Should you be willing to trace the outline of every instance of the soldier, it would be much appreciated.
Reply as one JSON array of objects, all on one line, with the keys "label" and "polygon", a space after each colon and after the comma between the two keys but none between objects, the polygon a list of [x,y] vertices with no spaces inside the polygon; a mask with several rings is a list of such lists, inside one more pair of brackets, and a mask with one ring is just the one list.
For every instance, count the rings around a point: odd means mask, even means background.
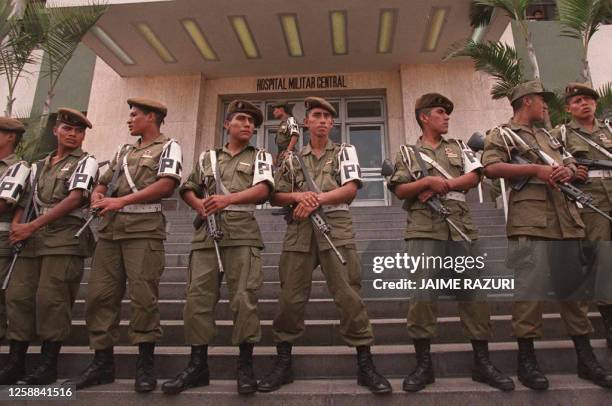
[{"label": "soldier", "polygon": [[[360,170],[355,148],[349,144],[337,145],[328,140],[336,110],[323,98],[310,97],[305,100],[306,116],[303,124],[311,131],[311,142],[296,154],[288,153],[275,176],[276,188],[272,203],[278,206],[293,206],[293,220],[288,224],[279,266],[281,284],[280,309],[273,323],[273,332],[278,354],[274,368],[258,385],[258,391],[267,392],[279,389],[282,385],[293,382],[291,355],[292,345],[304,332],[304,310],[309,298],[313,270],[320,265],[334,300],[341,312],[340,331],[345,342],[357,349],[358,373],[358,385],[367,386],[373,393],[391,393],[391,387],[388,381],[376,371],[369,349],[374,340],[372,328],[363,302],[360,296],[361,280],[360,258],[357,253],[348,205],[354,199],[361,184]],[[319,233],[308,218],[320,206],[325,212],[325,216],[332,228],[329,234]]]},{"label": "soldier", "polygon": [[[185,334],[186,341],[191,345],[191,359],[187,367],[174,379],[163,384],[162,391],[168,394],[176,394],[188,388],[209,384],[209,372],[207,362],[207,349],[215,335],[215,307],[218,300],[221,280],[225,273],[233,318],[232,344],[239,346],[240,354],[238,360],[237,385],[240,395],[256,392],[257,384],[253,371],[252,361],[253,347],[261,338],[260,321],[257,312],[257,291],[263,283],[261,252],[263,245],[260,231],[254,215],[255,205],[267,200],[274,186],[271,155],[248,145],[255,128],[261,125],[263,118],[262,112],[248,101],[236,100],[229,105],[224,126],[228,133],[229,141],[223,148],[202,152],[191,175],[180,190],[183,199],[204,219],[208,216],[214,216],[220,220],[216,225],[222,234],[217,243],[220,251],[215,248],[214,233],[210,225],[199,224],[194,234],[189,264],[187,298],[184,310]],[[202,188],[207,188],[206,196]]]},{"label": "soldier", "polygon": [[[571,262],[572,258],[579,258],[579,239],[584,238],[584,226],[575,203],[568,200],[558,189],[558,184],[572,180],[575,172],[574,159],[563,151],[563,145],[546,131],[535,127],[535,123],[542,121],[547,108],[546,100],[551,94],[544,91],[540,82],[532,81],[517,85],[510,93],[509,97],[514,113],[510,122],[491,130],[486,140],[482,162],[485,167],[485,175],[492,178],[520,179],[527,176],[531,179],[519,190],[513,189],[509,198],[507,233],[509,241],[507,265],[514,270],[516,293],[523,298],[530,288],[540,292],[539,300],[531,297],[513,303],[512,327],[518,342],[518,378],[522,384],[532,389],[547,389],[550,384],[539,368],[534,350],[534,339],[542,336],[542,297],[547,291],[541,281],[550,275],[562,278],[580,272],[581,265]],[[575,345],[578,361],[578,376],[604,387],[612,387],[612,376],[607,374],[599,364],[593,353],[588,335],[593,331],[588,317],[586,304],[573,301],[560,301],[561,316]],[[546,164],[536,151],[542,151],[556,161],[556,166]],[[568,272],[563,272],[554,261],[560,258],[567,261],[567,265],[560,262]],[[511,159],[517,154],[528,163],[511,163]]]},{"label": "soldier", "polygon": [[[16,262],[6,293],[8,324],[8,337],[11,341],[11,354],[8,364],[0,374],[1,384],[47,385],[57,380],[57,362],[62,342],[69,336],[71,327],[71,310],[83,276],[84,258],[91,255],[92,237],[89,233],[80,239],[75,239],[74,234],[84,222],[84,208],[87,204],[98,173],[98,165],[95,158],[81,149],[87,128],[92,128],[90,121],[79,111],[67,108],[59,108],[53,133],[57,138],[57,149],[32,167],[28,190],[17,203],[11,228],[9,240],[12,245],[22,241],[27,243]],[[29,343],[37,337],[42,341],[40,366],[24,378],[25,356]],[[28,219],[23,209],[27,206],[33,207],[35,216]],[[6,177],[0,189],[5,190],[8,182]]]},{"label": "soldier", "polygon": [[[608,124],[596,119],[595,115],[599,94],[586,84],[576,83],[569,83],[565,90],[565,100],[566,110],[572,117],[570,123],[554,130],[553,135],[564,142],[569,152],[578,159],[599,160],[607,160],[612,166],[612,130]],[[600,254],[591,258],[594,271],[600,275],[609,272],[611,264],[611,252],[609,242],[612,238],[610,221],[586,207],[579,210],[585,225],[586,240],[593,241],[606,241],[606,243],[587,243],[594,244],[589,251]],[[608,214],[612,214],[612,171],[609,166],[606,168],[595,165],[585,166],[579,165],[576,185],[594,198],[593,204]],[[606,330],[607,347],[612,348],[612,302],[600,300],[597,304]],[[599,269],[596,264],[600,265]]]},{"label": "soldier", "polygon": [[[14,152],[21,139],[25,129],[24,125],[18,120],[7,117],[0,117],[0,174],[2,181],[11,171],[7,171],[9,167],[20,162]],[[10,197],[10,192],[0,190],[0,284],[4,281],[6,271],[10,263],[11,255],[11,248],[8,240],[9,236],[10,223],[13,216],[14,205],[10,204],[16,201],[15,197]],[[5,294],[4,290],[0,290],[0,344],[4,341],[7,326],[6,321]],[[3,198],[8,194],[10,198]]]},{"label": "soldier", "polygon": [[[131,319],[128,333],[131,343],[138,346],[138,353],[135,386],[136,392],[146,392],[154,390],[157,383],[153,373],[155,343],[160,340],[162,333],[158,303],[160,279],[164,269],[165,255],[163,242],[166,237],[165,220],[162,211],[161,199],[170,196],[181,180],[182,159],[181,148],[177,142],[160,133],[160,127],[167,113],[167,107],[156,101],[139,98],[131,98],[127,100],[130,109],[128,123],[130,135],[140,137],[134,144],[127,144],[120,147],[109,168],[102,176],[92,195],[91,208],[100,210],[99,214],[103,217],[98,229],[99,237],[94,254],[86,301],[86,317],[90,346],[95,352],[92,362],[81,375],[68,381],[79,389],[95,385],[113,382],[115,377],[113,347],[118,343],[121,302],[128,282],[128,293],[131,305]],[[113,196],[105,196],[108,187],[113,191]]]},{"label": "soldier", "polygon": [[295,146],[298,141],[300,133],[299,130],[299,126],[296,120],[292,115],[292,105],[285,101],[280,101],[272,105],[273,109],[273,114],[276,119],[281,120],[275,139],[278,151],[277,159],[277,163],[281,163],[287,151],[294,151]]},{"label": "soldier", "polygon": [[[405,200],[404,207],[408,212],[408,224],[406,230],[406,252],[415,254],[422,253],[430,257],[440,257],[475,256],[475,244],[461,241],[466,237],[472,241],[477,239],[478,235],[471,218],[465,195],[466,191],[477,186],[482,174],[482,166],[472,152],[461,140],[443,138],[448,131],[450,115],[454,107],[452,102],[444,96],[436,93],[428,93],[416,100],[415,111],[417,121],[422,130],[422,135],[413,147],[403,146],[397,155],[394,172],[389,181],[389,187],[399,199]],[[472,372],[472,379],[505,391],[514,390],[514,382],[498,370],[489,360],[488,341],[492,334],[488,302],[476,300],[472,297],[458,303],[461,321],[471,341],[474,353],[474,368]],[[417,361],[416,369],[403,381],[403,390],[411,392],[420,391],[435,380],[430,351],[430,343],[435,334],[437,315],[437,302],[428,300],[422,295],[417,295],[416,300],[410,303],[407,318],[409,335],[413,340]],[[450,212],[447,222],[439,213],[433,213],[425,202],[434,196],[439,197]],[[441,270],[419,269],[416,274],[419,279],[436,276]],[[463,236],[454,227],[460,228]],[[450,228],[448,220],[455,226]]]}]

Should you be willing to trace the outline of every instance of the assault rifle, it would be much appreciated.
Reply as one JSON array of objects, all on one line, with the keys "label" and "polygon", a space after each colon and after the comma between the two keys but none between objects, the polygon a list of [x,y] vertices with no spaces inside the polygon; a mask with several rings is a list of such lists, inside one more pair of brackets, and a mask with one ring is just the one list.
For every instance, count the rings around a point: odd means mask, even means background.
[{"label": "assault rifle", "polygon": [[[223,275],[224,271],[223,265],[221,259],[218,242],[223,239],[223,231],[218,227],[217,220],[217,214],[206,216],[206,230],[208,235],[213,241],[219,268],[220,275]],[[211,178],[210,176],[206,176],[202,182],[203,198],[208,198],[209,196],[207,185]],[[198,215],[197,215],[193,222],[194,227],[197,231],[204,223],[203,219]],[[215,180],[216,193],[220,194],[220,188],[218,182]]]}]

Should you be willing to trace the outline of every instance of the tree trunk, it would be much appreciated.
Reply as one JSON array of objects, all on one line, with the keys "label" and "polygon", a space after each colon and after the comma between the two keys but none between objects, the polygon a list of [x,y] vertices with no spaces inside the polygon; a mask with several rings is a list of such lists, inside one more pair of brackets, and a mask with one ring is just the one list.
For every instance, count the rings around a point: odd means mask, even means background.
[{"label": "tree trunk", "polygon": [[12,97],[13,95],[11,91],[9,89],[9,93],[7,97],[7,103],[5,109],[5,116],[7,117],[11,117],[12,115],[12,109],[16,98]]},{"label": "tree trunk", "polygon": [[529,61],[533,70],[533,75],[535,80],[539,80],[540,78],[539,64],[538,63],[536,53],[533,44],[532,39],[532,35],[530,32],[526,34],[525,40],[526,48]]}]

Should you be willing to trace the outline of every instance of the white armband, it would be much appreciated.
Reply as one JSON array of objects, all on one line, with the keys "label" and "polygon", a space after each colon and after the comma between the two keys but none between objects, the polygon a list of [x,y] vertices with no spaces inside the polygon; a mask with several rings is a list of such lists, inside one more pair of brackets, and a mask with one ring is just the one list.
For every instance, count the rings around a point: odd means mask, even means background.
[{"label": "white armband", "polygon": [[10,203],[16,203],[20,198],[25,189],[31,169],[26,162],[22,161],[12,165],[7,169],[0,185],[0,199],[3,199]]},{"label": "white armband", "polygon": [[482,169],[483,166],[472,149],[467,146],[463,141],[457,139],[457,143],[461,149],[462,155],[463,169],[463,173],[466,174],[476,170]]},{"label": "white armband", "polygon": [[182,173],[182,151],[180,146],[176,140],[172,139],[164,145],[159,163],[158,177],[165,176],[170,176],[180,180]]},{"label": "white armband", "polygon": [[287,133],[291,136],[295,135],[299,137],[300,133],[299,130],[299,126],[295,118],[291,116],[287,119]]},{"label": "white armband", "polygon": [[272,170],[272,162],[273,164],[272,155],[261,149],[257,151],[254,167],[253,186],[259,183],[264,182],[268,182],[271,187],[274,187],[274,178]]},{"label": "white armband", "polygon": [[361,171],[356,150],[354,146],[347,144],[342,144],[338,157],[340,173],[340,182],[342,186],[351,181],[357,181],[360,185],[362,182]]},{"label": "white armband", "polygon": [[80,189],[88,192],[92,192],[98,173],[98,164],[96,158],[91,155],[87,155],[79,161],[72,175],[69,180],[69,186],[68,191]]}]

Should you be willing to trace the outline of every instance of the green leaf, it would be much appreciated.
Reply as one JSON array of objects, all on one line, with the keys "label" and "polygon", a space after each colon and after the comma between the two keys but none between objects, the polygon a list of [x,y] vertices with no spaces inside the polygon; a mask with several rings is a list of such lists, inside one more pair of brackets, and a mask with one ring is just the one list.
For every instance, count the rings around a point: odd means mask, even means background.
[{"label": "green leaf", "polygon": [[612,17],[612,2],[609,0],[559,0],[558,4],[559,20],[563,27],[562,35],[582,40],[585,45],[598,30],[600,26]]}]

